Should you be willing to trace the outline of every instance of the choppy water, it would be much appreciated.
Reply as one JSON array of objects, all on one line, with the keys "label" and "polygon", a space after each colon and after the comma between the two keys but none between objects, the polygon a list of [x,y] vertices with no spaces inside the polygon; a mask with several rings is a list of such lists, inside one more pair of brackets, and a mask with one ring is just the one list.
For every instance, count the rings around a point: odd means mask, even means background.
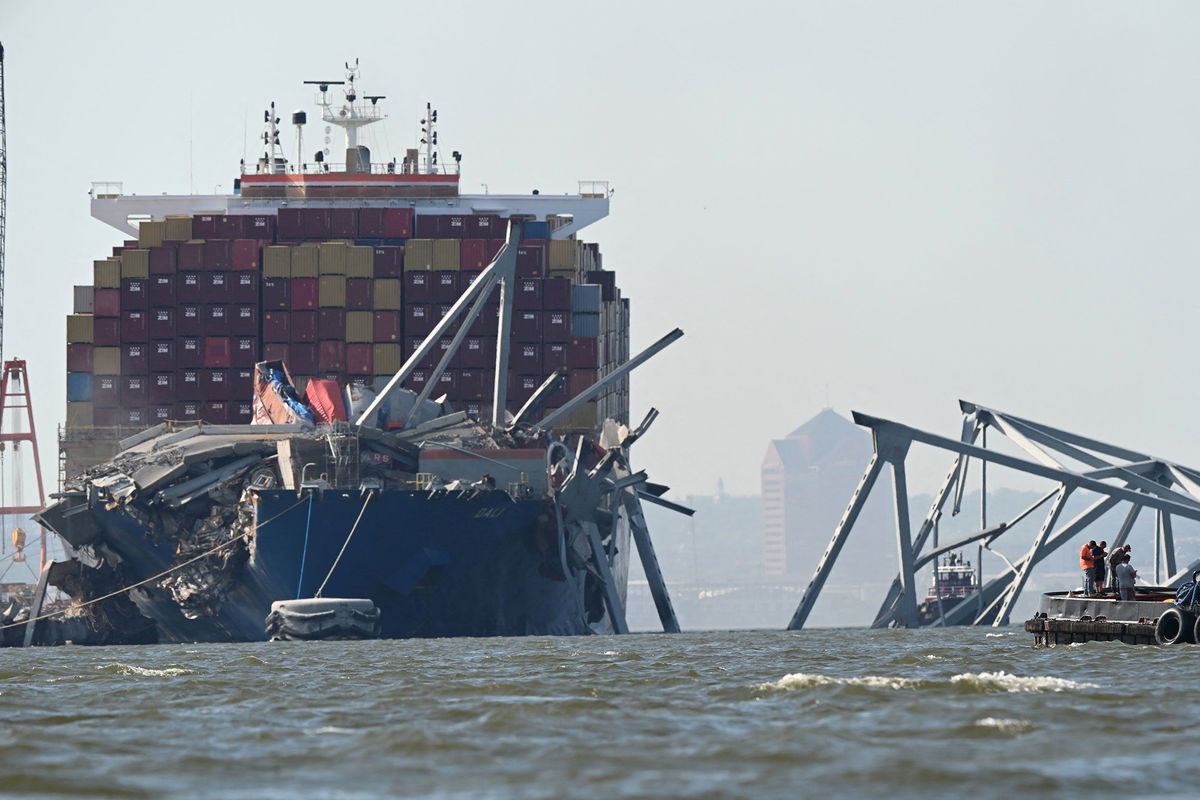
[{"label": "choppy water", "polygon": [[735,632],[607,637],[71,648],[0,651],[0,797],[308,798],[445,797],[923,797],[1112,796],[1195,790],[1200,647],[1152,648],[1103,643],[1037,650],[1023,631],[877,631]]}]

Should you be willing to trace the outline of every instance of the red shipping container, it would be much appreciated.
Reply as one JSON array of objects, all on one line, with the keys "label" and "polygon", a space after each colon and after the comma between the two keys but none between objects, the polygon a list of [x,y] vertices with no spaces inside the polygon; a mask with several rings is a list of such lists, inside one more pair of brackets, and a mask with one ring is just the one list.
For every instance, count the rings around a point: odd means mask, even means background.
[{"label": "red shipping container", "polygon": [[170,307],[176,305],[177,301],[176,288],[176,275],[152,275],[149,281],[148,292],[149,306],[154,307]]},{"label": "red shipping container", "polygon": [[543,374],[542,355],[543,345],[539,342],[518,342],[510,347],[510,366],[515,372],[525,374]]},{"label": "red shipping container", "polygon": [[95,317],[106,317],[119,318],[121,307],[121,291],[117,289],[95,289],[94,312]]},{"label": "red shipping container", "polygon": [[525,240],[520,243],[517,253],[516,273],[518,277],[545,277],[545,242],[541,240]]},{"label": "red shipping container", "polygon": [[231,413],[230,424],[251,424],[253,415],[253,408],[252,403],[243,401],[239,402],[234,401],[230,403]]},{"label": "red shipping container", "polygon": [[121,341],[121,319],[116,317],[110,318],[96,317],[93,321],[93,344],[97,346],[118,346]]},{"label": "red shipping container", "polygon": [[541,339],[541,322],[542,312],[538,310],[514,310],[511,330],[513,338],[523,341],[533,341]]},{"label": "red shipping container", "polygon": [[213,401],[221,401],[229,399],[230,390],[228,381],[229,375],[228,371],[224,369],[207,369],[201,371],[201,397],[206,400]]},{"label": "red shipping container", "polygon": [[93,365],[94,345],[85,343],[69,343],[67,347],[66,367],[68,372],[93,372]]},{"label": "red shipping container", "polygon": [[482,309],[480,314],[472,324],[469,330],[469,334],[475,336],[495,336],[498,330],[499,308],[498,303],[489,303]]},{"label": "red shipping container", "polygon": [[234,302],[255,304],[259,303],[260,272],[236,271],[227,276],[228,282],[227,286],[229,299]]},{"label": "red shipping container", "polygon": [[193,216],[192,227],[192,234],[195,239],[211,239],[218,238],[220,225],[220,218],[224,215],[212,214],[201,214]]},{"label": "red shipping container", "polygon": [[145,406],[148,401],[148,375],[122,375],[119,382],[121,403],[126,408]]},{"label": "red shipping container", "polygon": [[121,308],[130,310],[139,309],[145,309],[149,307],[147,296],[147,280],[140,278],[122,278],[121,283],[121,297],[120,302]]},{"label": "red shipping container", "polygon": [[275,309],[287,310],[291,308],[291,280],[284,278],[263,278],[262,283],[262,300],[264,309],[269,310]]},{"label": "red shipping container", "polygon": [[373,306],[373,290],[374,280],[370,278],[349,278],[346,282],[346,308],[353,310],[371,310]]},{"label": "red shipping container", "polygon": [[459,273],[455,271],[437,271],[430,273],[432,280],[433,301],[437,303],[454,303],[461,293],[458,287]]},{"label": "red shipping container", "polygon": [[288,365],[290,372],[291,366],[289,359],[289,344],[278,342],[264,342],[263,347],[263,361],[281,361]]},{"label": "red shipping container", "polygon": [[434,350],[434,362],[435,364],[439,363],[447,351],[449,350],[453,340],[453,336],[443,336],[438,339],[437,344]]},{"label": "red shipping container", "polygon": [[318,342],[318,312],[312,311],[297,311],[291,313],[290,332],[290,341],[295,343],[302,342]]},{"label": "red shipping container", "polygon": [[290,312],[278,311],[269,311],[263,314],[263,341],[273,343],[285,343],[290,341]]},{"label": "red shipping container", "polygon": [[200,271],[204,265],[204,241],[189,241],[180,244],[178,254],[177,265],[178,271]]},{"label": "red shipping container", "polygon": [[415,238],[422,239],[435,239],[440,238],[439,231],[440,226],[438,217],[441,215],[425,214],[417,214],[414,221]]},{"label": "red shipping container", "polygon": [[598,369],[588,368],[572,368],[569,373],[567,384],[567,393],[570,397],[574,397],[586,390],[596,382],[599,378],[599,374]]},{"label": "red shipping container", "polygon": [[177,272],[179,256],[179,246],[151,246],[149,257],[149,271],[151,275],[172,275]]},{"label": "red shipping container", "polygon": [[206,337],[204,341],[204,367],[209,368],[227,368],[231,366],[232,356],[232,345],[230,337]]},{"label": "red shipping container", "polygon": [[176,313],[175,308],[154,308],[149,311],[149,338],[158,340],[173,339],[177,336]]},{"label": "red shipping container", "polygon": [[237,239],[232,242],[231,260],[232,270],[257,270],[261,262],[261,243],[254,239]]},{"label": "red shipping container", "polygon": [[509,397],[518,405],[523,404],[540,386],[545,381],[545,376],[537,374],[516,375],[515,380],[510,380],[509,391]]},{"label": "red shipping container", "polygon": [[308,382],[305,391],[305,402],[313,412],[314,418],[318,424],[327,424],[337,421],[346,421],[347,417],[341,390],[337,380],[319,378]]},{"label": "red shipping container", "polygon": [[373,271],[373,278],[401,278],[403,273],[403,246],[379,246],[374,248]]},{"label": "red shipping container", "polygon": [[346,343],[342,341],[321,341],[318,346],[318,369],[322,372],[335,372],[340,373],[345,370],[346,356]]},{"label": "red shipping container", "polygon": [[347,374],[364,375],[373,375],[373,345],[368,343],[349,343],[346,347],[346,370]]},{"label": "red shipping container", "polygon": [[[460,293],[471,287],[481,273],[481,270],[471,269],[469,270],[461,270],[459,279]],[[493,288],[493,296],[498,298],[498,290]]]},{"label": "red shipping container", "polygon": [[476,368],[462,368],[457,371],[456,380],[457,393],[460,398],[471,399],[481,399],[489,388],[484,383],[484,370]]},{"label": "red shipping container", "polygon": [[451,369],[445,369],[438,378],[438,383],[432,393],[432,397],[436,398],[445,395],[451,398],[455,397],[457,393],[457,370]]},{"label": "red shipping container", "polygon": [[209,305],[204,307],[203,316],[203,334],[207,336],[225,336],[229,334],[230,330],[229,308],[224,305]]},{"label": "red shipping container", "polygon": [[450,239],[463,239],[467,234],[467,224],[468,216],[460,214],[449,214],[447,215],[439,215],[438,220],[438,234],[437,238]]},{"label": "red shipping container", "polygon": [[118,406],[120,402],[120,376],[96,375],[93,378],[93,402],[96,408]]},{"label": "red shipping container", "polygon": [[224,271],[210,271],[201,274],[201,283],[202,301],[207,304],[222,303],[229,299],[230,276]]},{"label": "red shipping container", "polygon": [[495,259],[499,252],[506,242],[505,238],[485,239],[484,254],[485,264],[491,263]]},{"label": "red shipping container", "polygon": [[319,311],[317,326],[317,339],[322,340],[344,340],[346,336],[346,313],[344,309],[324,308]]},{"label": "red shipping container", "polygon": [[122,312],[121,321],[121,342],[148,342],[148,313],[143,310],[127,310]]},{"label": "red shipping container", "polygon": [[[174,419],[173,412],[174,408],[173,404],[152,405],[149,410],[150,414],[150,424],[159,424]],[[172,396],[171,400],[176,399]]]},{"label": "red shipping container", "polygon": [[358,235],[358,210],[354,208],[344,208],[329,208],[330,230],[330,238],[341,239],[355,239]]},{"label": "red shipping container", "polygon": [[186,400],[198,400],[202,398],[202,388],[204,376],[203,370],[187,368],[177,371],[176,388],[180,398]]},{"label": "red shipping container", "polygon": [[514,308],[521,310],[542,310],[542,280],[537,278],[519,278],[515,281]]},{"label": "red shipping container", "polygon": [[316,310],[319,306],[319,278],[297,278],[291,280],[291,310]]},{"label": "red shipping container", "polygon": [[199,419],[202,406],[199,402],[193,401],[188,401],[175,404],[175,416],[180,420],[186,421]]},{"label": "red shipping container", "polygon": [[177,341],[176,353],[179,367],[186,368],[196,368],[203,365],[202,337],[196,336],[184,336]]},{"label": "red shipping container", "polygon": [[263,242],[271,242],[275,240],[276,218],[273,214],[254,214],[246,215],[243,225],[243,230],[245,237]]},{"label": "red shipping container", "polygon": [[406,303],[422,304],[433,302],[433,273],[425,271],[410,271],[404,273],[403,296]]},{"label": "red shipping container", "polygon": [[[418,366],[425,368],[431,368],[436,364],[439,357],[439,353],[436,345],[418,362]],[[408,336],[409,347],[405,359],[410,355],[417,352],[424,340],[423,336]]]},{"label": "red shipping container", "polygon": [[433,313],[432,323],[435,327],[439,323],[446,317],[453,306],[453,303],[442,302],[444,303],[436,303],[431,305],[432,315]]},{"label": "red shipping container", "polygon": [[306,208],[300,210],[300,221],[301,233],[300,238],[309,239],[326,239],[331,237],[331,223],[330,210],[325,208]]},{"label": "red shipping container", "polygon": [[548,342],[543,344],[543,350],[542,363],[543,371],[547,374],[553,370],[565,368],[569,366],[569,340],[566,342]]},{"label": "red shipping container", "polygon": [[128,376],[139,375],[144,375],[149,372],[148,357],[148,345],[143,343],[127,343],[122,345],[121,352],[121,373]]},{"label": "red shipping container", "polygon": [[413,238],[413,227],[414,213],[412,208],[388,208],[384,210],[383,227],[383,238],[396,239],[402,239]]},{"label": "red shipping container", "polygon": [[427,334],[432,330],[434,324],[432,318],[433,310],[431,305],[418,303],[407,303],[405,307],[405,313],[404,330],[406,334]]},{"label": "red shipping container", "polygon": [[176,336],[198,336],[202,334],[204,326],[201,314],[201,306],[194,304],[182,304],[175,309]]},{"label": "red shipping container", "polygon": [[373,317],[373,341],[379,343],[400,342],[402,334],[401,327],[401,312],[395,311],[375,311]]},{"label": "red shipping container", "polygon": [[204,244],[204,270],[211,271],[228,271],[232,265],[232,245],[230,241],[223,239],[206,240]]},{"label": "red shipping container", "polygon": [[175,383],[175,373],[169,372],[154,372],[150,377],[149,399],[151,403],[160,404],[172,403],[176,400]]},{"label": "red shipping container", "polygon": [[571,319],[569,311],[542,311],[542,340],[548,342],[568,342],[571,338]]},{"label": "red shipping container", "polygon": [[465,367],[481,368],[492,367],[495,361],[495,340],[477,336],[467,336],[464,340],[458,354],[461,365]]},{"label": "red shipping container", "polygon": [[477,214],[468,217],[467,236],[471,238],[485,239],[496,238],[506,238],[507,221],[501,219],[498,215],[486,214]]},{"label": "red shipping container", "polygon": [[567,278],[552,277],[541,280],[542,294],[542,308],[546,310],[554,310],[558,311],[569,310],[571,306],[571,280]]},{"label": "red shipping container", "polygon": [[569,366],[573,369],[598,368],[600,363],[598,339],[594,337],[576,337],[571,340],[569,348]]},{"label": "red shipping container", "polygon": [[213,424],[220,425],[229,424],[230,420],[230,411],[232,404],[227,400],[219,400],[206,403],[202,408],[202,416],[205,421]]},{"label": "red shipping container", "polygon": [[295,208],[278,208],[277,229],[280,238],[286,240],[305,239],[301,209]]},{"label": "red shipping container", "polygon": [[202,273],[190,271],[183,271],[176,277],[176,295],[179,303],[198,303],[202,301],[203,293],[200,277]]},{"label": "red shipping container", "polygon": [[231,366],[237,368],[253,367],[258,360],[258,341],[256,337],[244,336],[234,336],[232,344],[232,350],[230,362]]},{"label": "red shipping container", "polygon": [[217,230],[217,237],[226,240],[233,240],[245,237],[245,223],[247,219],[244,215],[227,214],[218,217]]},{"label": "red shipping container", "polygon": [[178,365],[176,357],[176,341],[155,341],[150,343],[149,348],[148,365],[151,372],[169,370],[174,370]]},{"label": "red shipping container", "polygon": [[294,343],[289,346],[289,353],[290,359],[287,363],[292,374],[311,375],[318,371],[318,345],[314,343]]},{"label": "red shipping container", "polygon": [[478,238],[463,239],[460,245],[460,268],[466,270],[478,270],[487,266],[488,262],[484,257],[486,246],[486,239]]},{"label": "red shipping container", "polygon": [[422,368],[412,370],[408,378],[404,383],[404,387],[414,392],[420,393],[423,390],[430,375],[429,370]]},{"label": "red shipping container", "polygon": [[259,310],[257,305],[243,303],[230,306],[230,312],[229,332],[233,335],[257,335],[259,326]]},{"label": "red shipping container", "polygon": [[357,238],[384,238],[384,208],[376,207],[366,207],[359,209]]}]

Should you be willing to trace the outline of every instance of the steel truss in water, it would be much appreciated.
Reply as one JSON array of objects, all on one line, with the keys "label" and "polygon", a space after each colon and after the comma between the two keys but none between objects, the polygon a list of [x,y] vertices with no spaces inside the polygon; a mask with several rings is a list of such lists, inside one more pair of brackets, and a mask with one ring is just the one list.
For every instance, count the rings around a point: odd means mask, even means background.
[{"label": "steel truss in water", "polygon": [[[1121,504],[1127,510],[1110,546],[1122,546],[1143,508],[1155,512],[1155,581],[1178,587],[1200,564],[1200,560],[1178,570],[1172,527],[1172,517],[1200,521],[1200,470],[961,400],[962,435],[958,441],[884,419],[853,412],[854,422],[872,431],[874,453],[787,628],[802,629],[885,464],[892,467],[899,569],[872,626],[918,627],[915,573],[941,555],[977,542],[985,548],[1047,503],[1051,504],[1028,551],[980,588],[943,613],[939,624],[1005,626],[1034,566]],[[989,527],[984,519],[978,531],[943,545],[938,543],[935,530],[947,502],[952,502],[952,514],[959,513],[970,459],[978,459],[984,476],[989,463],[1052,481],[1054,488],[1013,518]],[[955,454],[953,463],[915,537],[911,532],[905,463],[913,443]],[[1068,500],[1076,491],[1093,493],[1098,498],[1070,521],[1057,525]],[[987,449],[987,430],[994,430],[1028,455],[1028,459]]]}]

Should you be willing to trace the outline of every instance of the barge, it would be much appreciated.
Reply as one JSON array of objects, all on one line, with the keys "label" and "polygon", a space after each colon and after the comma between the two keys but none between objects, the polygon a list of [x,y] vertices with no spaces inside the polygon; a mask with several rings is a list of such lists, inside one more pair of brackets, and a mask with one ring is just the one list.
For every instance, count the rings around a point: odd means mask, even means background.
[{"label": "barge", "polygon": [[1200,642],[1200,616],[1194,606],[1182,606],[1176,602],[1178,590],[1168,587],[1137,587],[1135,600],[1120,600],[1110,596],[1088,596],[1072,591],[1044,593],[1039,611],[1025,623],[1025,631],[1034,635],[1036,646],[1050,646],[1098,641],[1120,641],[1127,644],[1148,645],[1168,645]]}]

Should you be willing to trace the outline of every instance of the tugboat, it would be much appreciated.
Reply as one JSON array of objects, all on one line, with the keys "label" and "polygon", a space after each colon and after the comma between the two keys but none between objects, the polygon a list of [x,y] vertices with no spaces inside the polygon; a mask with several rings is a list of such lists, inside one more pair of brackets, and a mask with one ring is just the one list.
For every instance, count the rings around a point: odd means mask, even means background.
[{"label": "tugboat", "polygon": [[967,596],[980,590],[977,575],[970,561],[964,559],[960,553],[951,553],[936,565],[932,582],[925,599],[918,609],[919,620],[922,627],[938,625],[946,612],[953,608]]}]

